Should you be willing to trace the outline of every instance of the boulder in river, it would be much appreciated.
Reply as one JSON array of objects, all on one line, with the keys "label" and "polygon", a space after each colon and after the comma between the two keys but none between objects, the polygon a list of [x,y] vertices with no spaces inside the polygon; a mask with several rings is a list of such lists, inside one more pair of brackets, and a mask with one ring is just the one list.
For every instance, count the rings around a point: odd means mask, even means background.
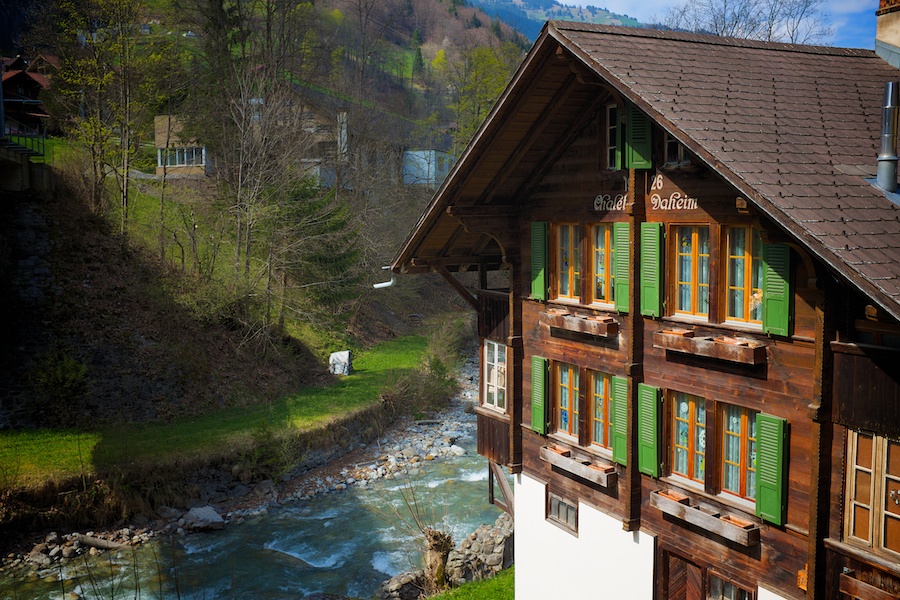
[{"label": "boulder in river", "polygon": [[184,515],[184,528],[193,530],[212,529],[222,529],[224,526],[224,519],[210,506],[193,508]]}]

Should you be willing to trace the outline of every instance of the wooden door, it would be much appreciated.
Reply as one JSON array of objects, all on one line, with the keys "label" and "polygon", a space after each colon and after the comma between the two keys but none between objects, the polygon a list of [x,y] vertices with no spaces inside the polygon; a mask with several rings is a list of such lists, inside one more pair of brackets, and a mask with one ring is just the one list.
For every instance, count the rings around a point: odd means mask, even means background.
[{"label": "wooden door", "polygon": [[667,566],[668,574],[665,595],[665,600],[705,600],[704,592],[703,573],[701,568],[677,555],[667,553]]}]

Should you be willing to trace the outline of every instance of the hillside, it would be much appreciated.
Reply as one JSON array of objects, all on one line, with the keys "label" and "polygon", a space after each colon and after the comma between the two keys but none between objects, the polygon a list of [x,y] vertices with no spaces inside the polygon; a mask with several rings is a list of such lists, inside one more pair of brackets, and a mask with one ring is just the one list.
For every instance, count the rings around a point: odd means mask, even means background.
[{"label": "hillside", "polygon": [[620,15],[599,7],[593,6],[582,7],[563,4],[553,0],[471,0],[472,5],[479,8],[492,17],[500,19],[520,32],[530,41],[534,41],[546,20],[565,20],[608,25],[617,25],[635,27],[642,26],[637,20],[626,15]]}]

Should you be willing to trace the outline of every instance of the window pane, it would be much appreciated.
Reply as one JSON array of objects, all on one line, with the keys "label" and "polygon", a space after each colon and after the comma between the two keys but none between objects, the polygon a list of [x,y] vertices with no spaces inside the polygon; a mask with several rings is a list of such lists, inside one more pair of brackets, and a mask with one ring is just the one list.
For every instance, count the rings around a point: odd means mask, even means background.
[{"label": "window pane", "polygon": [[885,548],[892,550],[896,552],[900,552],[900,518],[896,517],[897,516],[885,515],[884,534],[883,532],[884,538],[883,544]]},{"label": "window pane", "polygon": [[752,229],[752,262],[751,266],[752,270],[751,292],[752,296],[750,304],[750,320],[761,322],[762,318],[762,266],[763,264],[761,255],[762,243],[758,229]]},{"label": "window pane", "polygon": [[673,470],[677,473],[684,475],[687,475],[687,449],[675,447],[675,449]]},{"label": "window pane", "polygon": [[900,481],[888,479],[885,484],[885,509],[887,513],[890,513],[900,517]]},{"label": "window pane", "polygon": [[729,252],[731,256],[744,256],[746,249],[746,230],[743,228],[731,228],[729,231]]},{"label": "window pane", "polygon": [[865,471],[856,471],[856,475],[854,483],[854,499],[855,501],[865,505],[869,505],[871,501],[871,492],[872,478],[870,473]]},{"label": "window pane", "polygon": [[857,438],[856,464],[871,470],[873,466],[872,458],[873,456],[873,436],[860,433]]},{"label": "window pane", "polygon": [[573,278],[573,290],[572,295],[576,296],[580,294],[580,254],[578,246],[579,242],[578,237],[573,235],[573,271],[574,269]]},{"label": "window pane", "polygon": [[896,477],[900,477],[900,443],[895,442],[890,440],[886,440],[887,446],[887,456],[886,473],[891,476]]},{"label": "window pane", "polygon": [[741,481],[740,470],[740,456],[741,408],[733,406],[726,406],[724,412],[725,416],[724,457],[723,476],[724,474],[723,489],[740,495],[740,485]]},{"label": "window pane", "polygon": [[869,541],[869,516],[870,512],[867,508],[860,506],[855,506],[853,510],[853,524],[852,535],[857,538]]},{"label": "window pane", "polygon": [[578,435],[578,424],[579,402],[579,397],[578,393],[579,385],[579,373],[578,369],[574,367],[570,367],[573,371],[573,384],[571,392],[572,394],[572,404],[573,408],[572,413],[572,426],[571,431],[573,435]]},{"label": "window pane", "polygon": [[607,396],[608,390],[608,376],[598,373],[593,373],[593,414],[592,441],[597,444],[603,447],[609,447],[609,439],[606,433],[606,427],[608,423],[608,400]]},{"label": "window pane", "polygon": [[705,423],[706,417],[705,400],[699,400],[697,404],[696,413],[694,421],[694,445],[695,449],[694,462],[694,478],[701,481],[705,478],[705,446],[706,436]]},{"label": "window pane", "polygon": [[569,273],[571,258],[569,250],[570,246],[570,231],[568,226],[561,226],[559,229],[560,242],[560,275],[559,288],[561,296],[571,296],[571,291],[569,277]]},{"label": "window pane", "polygon": [[594,290],[593,292],[595,301],[611,301],[610,290],[607,282],[610,262],[608,259],[608,239],[609,227],[601,225],[593,227],[593,239],[594,255],[593,262]]}]

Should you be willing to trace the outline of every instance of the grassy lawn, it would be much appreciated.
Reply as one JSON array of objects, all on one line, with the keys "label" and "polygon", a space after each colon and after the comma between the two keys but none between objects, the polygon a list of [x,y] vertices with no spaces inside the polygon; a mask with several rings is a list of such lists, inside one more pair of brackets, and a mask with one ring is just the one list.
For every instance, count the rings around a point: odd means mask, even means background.
[{"label": "grassy lawn", "polygon": [[172,423],[155,423],[94,431],[51,430],[16,431],[0,431],[0,486],[36,486],[45,482],[96,473],[97,468],[129,463],[158,462],[212,454],[247,440],[255,430],[264,427],[275,434],[289,430],[309,430],[376,402],[379,392],[403,373],[416,367],[426,346],[426,339],[421,336],[409,336],[381,344],[355,358],[353,374],[328,387],[303,389],[269,404],[228,409]]},{"label": "grassy lawn", "polygon": [[501,572],[495,577],[488,580],[469,583],[434,597],[431,600],[514,600],[514,567]]}]

